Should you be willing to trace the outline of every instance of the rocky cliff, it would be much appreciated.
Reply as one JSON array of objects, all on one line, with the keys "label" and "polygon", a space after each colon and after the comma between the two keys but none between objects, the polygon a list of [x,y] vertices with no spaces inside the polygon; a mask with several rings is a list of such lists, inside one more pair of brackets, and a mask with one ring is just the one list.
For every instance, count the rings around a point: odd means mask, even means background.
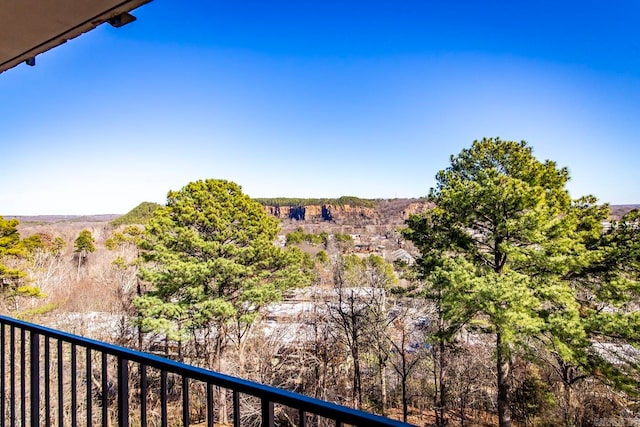
[{"label": "rocky cliff", "polygon": [[378,213],[375,208],[347,205],[324,204],[320,205],[290,206],[265,206],[265,210],[271,215],[283,220],[287,219],[294,220],[314,222],[328,221],[337,223],[356,222],[366,224],[378,224],[380,219]]},{"label": "rocky cliff", "polygon": [[361,204],[335,203],[319,203],[295,205],[265,205],[265,210],[271,215],[282,220],[303,221],[313,223],[324,223],[329,222],[341,225],[366,225],[403,224],[410,215],[428,210],[432,205],[424,199],[380,199],[368,201],[368,205]]}]

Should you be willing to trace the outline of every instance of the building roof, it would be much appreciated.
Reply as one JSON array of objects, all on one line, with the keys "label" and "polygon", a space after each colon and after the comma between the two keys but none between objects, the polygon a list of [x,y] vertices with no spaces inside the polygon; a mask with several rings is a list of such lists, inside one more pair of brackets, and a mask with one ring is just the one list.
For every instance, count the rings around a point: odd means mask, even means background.
[{"label": "building roof", "polygon": [[0,0],[0,73],[22,63],[34,65],[36,56],[84,33],[89,31],[106,22],[117,28],[136,19],[128,12],[152,0]]}]

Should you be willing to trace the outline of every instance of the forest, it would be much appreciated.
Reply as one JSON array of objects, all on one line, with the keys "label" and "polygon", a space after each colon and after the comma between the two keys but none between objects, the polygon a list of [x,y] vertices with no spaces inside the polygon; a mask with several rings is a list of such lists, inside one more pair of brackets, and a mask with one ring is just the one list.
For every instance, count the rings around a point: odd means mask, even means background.
[{"label": "forest", "polygon": [[[128,220],[71,224],[25,224],[0,217],[0,277],[3,313],[312,396],[419,425],[579,426],[640,425],[640,212],[634,209],[612,218],[609,205],[587,195],[573,200],[568,191],[569,171],[550,160],[538,161],[528,143],[484,137],[454,156],[436,176],[436,184],[427,197],[434,207],[409,215],[404,224],[391,229],[379,249],[358,250],[350,233],[306,231],[303,226],[283,235],[280,221],[268,215],[262,204],[292,203],[288,198],[253,200],[236,183],[218,179],[198,180],[168,194],[165,206],[146,204]],[[414,256],[409,259],[389,259],[387,250],[402,248]],[[221,425],[226,423],[225,404],[216,408]],[[336,202],[371,205],[353,196]],[[284,413],[278,422],[288,426]]]}]

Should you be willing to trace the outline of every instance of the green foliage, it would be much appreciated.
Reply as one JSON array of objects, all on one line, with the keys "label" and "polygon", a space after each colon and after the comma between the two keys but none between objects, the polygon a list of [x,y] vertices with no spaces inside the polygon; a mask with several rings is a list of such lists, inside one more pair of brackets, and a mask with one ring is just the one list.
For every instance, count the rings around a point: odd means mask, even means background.
[{"label": "green foliage", "polygon": [[19,223],[18,219],[5,220],[0,216],[0,252],[1,255],[22,255],[21,248],[19,245],[20,241],[20,236],[17,227]]},{"label": "green foliage", "polygon": [[44,249],[45,245],[40,235],[34,234],[22,240],[21,243],[22,246],[27,253],[32,253],[39,249]]},{"label": "green foliage", "polygon": [[337,198],[259,198],[253,199],[264,206],[299,206],[322,205],[349,206],[353,206],[373,208],[375,207],[374,201],[351,196],[344,196]]},{"label": "green foliage", "polygon": [[137,206],[127,213],[110,222],[112,226],[127,225],[133,225],[138,224],[142,225],[146,224],[153,215],[156,210],[162,207],[162,206],[156,203],[150,202],[142,202]]},{"label": "green foliage", "polygon": [[363,258],[356,255],[345,255],[341,257],[339,265],[341,272],[341,277],[342,285],[348,287],[358,287],[362,286],[388,289],[397,284],[398,280],[393,270],[393,266],[378,255],[373,254]]},{"label": "green foliage", "polygon": [[139,245],[143,236],[144,230],[137,226],[133,225],[128,225],[130,226],[126,226],[122,232],[116,232],[109,238],[105,242],[105,246],[110,250],[114,250],[120,247],[125,246],[131,244],[135,245]]},{"label": "green foliage", "polygon": [[96,250],[95,245],[95,241],[90,230],[85,229],[80,232],[78,236],[74,242],[74,252],[79,253],[91,253]]},{"label": "green foliage", "polygon": [[339,233],[333,233],[333,239],[340,251],[346,251],[354,246],[354,241],[351,235],[347,234]]},{"label": "green foliage", "polygon": [[43,293],[41,289],[37,287],[28,285],[24,285],[17,288],[16,289],[16,294],[20,296],[35,297],[46,297],[47,295]]},{"label": "green foliage", "polygon": [[513,410],[515,419],[525,422],[535,416],[539,415],[546,410],[553,406],[554,402],[553,395],[550,385],[541,379],[536,367],[531,367],[525,373],[524,379],[515,387],[514,394]]},{"label": "green foliage", "polygon": [[4,262],[11,261],[16,265],[22,265],[17,262],[30,259],[37,251],[46,250],[48,245],[38,233],[21,240],[17,227],[19,223],[17,220],[5,220],[0,216],[0,284],[3,295],[6,300],[11,302],[17,310],[17,299],[21,297],[32,298],[45,297],[40,288],[28,284],[27,274],[20,269],[7,267]]},{"label": "green foliage", "polygon": [[143,329],[164,333],[175,339],[183,338],[191,331],[216,325],[223,326],[232,320],[242,323],[252,321],[257,311],[266,304],[279,300],[286,289],[307,284],[311,278],[304,264],[310,261],[296,248],[284,250],[274,245],[278,230],[278,221],[268,215],[261,205],[242,193],[240,186],[229,181],[209,179],[190,183],[179,191],[169,191],[167,206],[157,210],[145,227],[145,238],[139,242],[145,264],[141,269],[141,278],[150,283],[152,289],[145,295],[136,299],[134,303],[140,313],[138,322]]},{"label": "green foliage", "polygon": [[48,303],[41,306],[34,308],[25,310],[18,313],[15,316],[17,319],[29,321],[38,316],[49,313],[57,308],[57,305],[54,303]]},{"label": "green foliage", "polygon": [[[551,331],[550,326],[574,325],[580,317],[573,290],[566,281],[561,280],[573,261],[584,251],[583,243],[573,230],[577,225],[570,213],[572,204],[565,187],[569,177],[566,168],[558,169],[552,161],[540,162],[533,157],[532,149],[523,142],[502,141],[498,138],[473,142],[472,147],[451,158],[451,166],[437,174],[437,187],[429,194],[437,208],[409,219],[405,236],[416,244],[423,254],[418,263],[425,278],[440,284],[443,270],[454,274],[463,265],[466,276],[456,277],[467,282],[461,289],[451,289],[452,283],[446,279],[441,284],[464,304],[470,304],[466,311],[471,318],[481,319],[492,332],[500,332],[508,344],[516,341],[519,336]],[[579,329],[571,333],[565,329],[566,339],[572,334],[577,341],[584,338]],[[445,259],[457,259],[454,264]]]},{"label": "green foliage", "polygon": [[[609,229],[600,234],[585,233],[590,256],[582,263],[568,277],[577,291],[582,326],[592,341],[619,343],[608,350],[606,358],[592,348],[585,356],[586,362],[582,363],[583,369],[598,376],[615,387],[635,396],[640,395],[640,365],[637,360],[629,360],[623,345],[630,345],[640,348],[640,313],[636,310],[640,302],[640,212],[635,210],[628,213],[618,221],[613,221]],[[581,208],[588,209],[588,204]]]},{"label": "green foliage", "polygon": [[451,165],[436,175],[437,185],[430,193],[430,199],[437,206],[428,212],[410,217],[404,235],[418,247],[422,256],[417,262],[421,277],[427,282],[426,295],[441,303],[443,318],[449,323],[448,336],[453,336],[458,328],[466,325],[497,335],[498,363],[506,362],[514,348],[524,345],[529,336],[546,342],[566,363],[583,364],[590,344],[588,328],[583,320],[575,277],[583,275],[588,282],[586,269],[595,261],[601,258],[600,249],[601,222],[609,207],[595,205],[595,198],[589,197],[572,202],[565,187],[569,177],[567,168],[559,168],[551,161],[540,162],[533,156],[531,148],[524,142],[503,141],[497,138],[475,141],[470,148],[451,158]]},{"label": "green foliage", "polygon": [[294,231],[286,235],[286,244],[288,245],[295,244],[299,244],[305,241],[305,238],[306,234],[305,234],[303,229],[299,227]]},{"label": "green foliage", "polygon": [[336,233],[332,235],[336,242],[345,243],[353,243],[353,239],[351,235],[342,233]]},{"label": "green foliage", "polygon": [[65,246],[65,241],[59,236],[54,237],[50,234],[46,232],[40,232],[23,239],[21,243],[27,252],[28,256],[30,256],[42,251],[48,252],[54,255],[60,255]]},{"label": "green foliage", "polygon": [[3,287],[16,285],[26,274],[18,269],[8,267],[4,263],[9,258],[24,257],[26,253],[24,246],[21,245],[20,236],[17,227],[19,221],[15,219],[7,220],[0,216],[0,283]]},{"label": "green foliage", "polygon": [[320,234],[306,233],[304,231],[300,226],[296,230],[286,235],[286,241],[287,245],[299,244],[305,242],[314,245],[323,245],[326,247],[328,239],[328,234],[325,232],[320,233]]},{"label": "green foliage", "polygon": [[55,255],[60,255],[66,245],[66,243],[62,237],[58,236],[54,238],[50,247],[51,252]]},{"label": "green foliage", "polygon": [[326,265],[329,261],[329,257],[326,251],[322,250],[318,252],[315,257],[318,262],[324,265]]}]

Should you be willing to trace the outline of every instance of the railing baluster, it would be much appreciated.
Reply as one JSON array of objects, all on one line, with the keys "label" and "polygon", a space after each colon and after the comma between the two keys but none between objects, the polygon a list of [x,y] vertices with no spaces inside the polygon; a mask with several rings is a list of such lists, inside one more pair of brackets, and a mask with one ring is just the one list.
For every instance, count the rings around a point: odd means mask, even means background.
[{"label": "railing baluster", "polygon": [[128,401],[129,393],[128,370],[128,360],[123,358],[122,356],[118,356],[118,413],[119,427],[129,427],[129,408]]},{"label": "railing baluster", "polygon": [[27,377],[25,372],[26,370],[26,350],[25,345],[26,337],[26,333],[25,329],[21,329],[20,332],[21,345],[20,346],[20,398],[21,402],[20,406],[21,418],[21,427],[26,427],[26,379]]},{"label": "railing baluster", "polygon": [[77,347],[75,343],[72,343],[71,346],[71,396],[71,423],[72,427],[77,427]]},{"label": "railing baluster", "polygon": [[[231,377],[174,361],[16,320],[0,315],[0,426],[40,427],[41,421],[45,427],[63,427],[65,422],[76,427],[79,418],[77,412],[83,404],[78,402],[78,376],[84,368],[87,427],[93,427],[94,370],[92,356],[98,351],[101,357],[101,384],[96,383],[96,391],[101,387],[102,426],[109,427],[112,416],[107,408],[117,392],[117,407],[118,427],[129,427],[130,420],[141,427],[147,427],[149,423],[147,409],[150,392],[158,392],[156,382],[149,384],[148,367],[160,373],[159,400],[161,411],[160,426],[165,427],[176,422],[168,417],[168,399],[174,395],[168,390],[168,379],[182,379],[182,425],[190,426],[191,399],[190,388],[192,380],[206,386],[206,427],[214,427],[215,416],[214,393],[219,389],[224,397],[222,408],[227,408],[226,400],[231,392],[233,427],[241,426],[241,394],[260,401],[263,427],[273,427],[275,423],[275,405],[284,405],[298,412],[297,426],[313,425],[321,418],[339,426],[400,426],[406,424],[244,380]],[[140,417],[129,414],[129,362],[139,364]],[[55,373],[51,369],[56,364],[52,360],[56,351],[52,346],[51,339],[57,339],[57,422],[52,417],[52,388],[56,387]],[[117,361],[117,381],[109,382],[108,367],[109,357]],[[78,347],[85,349],[85,359],[78,361]],[[44,369],[44,392],[40,377]],[[224,413],[219,419],[226,419],[232,413]],[[70,400],[65,407],[65,398]],[[65,375],[70,375],[65,383]]]},{"label": "railing baluster", "polygon": [[51,355],[50,348],[50,337],[45,335],[44,342],[44,388],[45,410],[44,417],[45,415],[45,427],[51,427],[51,383],[50,385],[51,377],[51,371],[50,373],[51,366],[50,359]]},{"label": "railing baluster", "polygon": [[86,403],[87,411],[86,409],[87,423],[87,427],[92,427],[92,420],[93,416],[92,411],[92,381],[93,379],[92,374],[92,369],[91,350],[88,346],[86,349],[86,379],[85,377],[86,385]]},{"label": "railing baluster", "polygon": [[234,427],[240,427],[240,404],[239,393],[237,390],[233,390],[232,396],[233,398],[233,411],[234,423]]},{"label": "railing baluster", "polygon": [[206,386],[206,390],[207,396],[206,400],[207,412],[207,427],[214,427],[214,411],[213,388],[213,384],[207,382]]},{"label": "railing baluster", "polygon": [[5,401],[6,397],[5,382],[5,352],[6,348],[5,337],[5,324],[0,322],[0,370],[2,374],[0,377],[0,427],[5,427]]},{"label": "railing baluster", "polygon": [[101,395],[102,415],[102,426],[106,427],[110,425],[108,418],[108,392],[109,394],[108,378],[107,353],[102,352],[101,361],[101,383],[102,391]]},{"label": "railing baluster", "polygon": [[304,410],[300,409],[299,412],[299,420],[298,427],[305,427],[306,419],[306,415]]},{"label": "railing baluster", "polygon": [[161,427],[167,427],[168,423],[167,414],[167,373],[165,370],[161,370],[161,389],[160,393],[161,409]]},{"label": "railing baluster", "polygon": [[31,330],[30,337],[30,410],[31,412],[30,417],[31,427],[39,427],[40,403],[39,399],[40,397],[40,345],[39,334]]},{"label": "railing baluster", "polygon": [[274,427],[274,406],[273,402],[267,399],[263,398],[261,401],[262,425],[264,427]]},{"label": "railing baluster", "polygon": [[10,363],[11,367],[10,386],[10,425],[13,427],[16,425],[16,372],[15,353],[15,327],[12,325],[10,329]]},{"label": "railing baluster", "polygon": [[58,361],[58,424],[59,427],[64,427],[64,393],[63,370],[64,355],[63,350],[63,341],[59,338],[57,343]]},{"label": "railing baluster", "polygon": [[182,414],[183,418],[183,427],[189,427],[189,380],[187,376],[182,376],[182,394],[183,400],[182,404],[183,408]]},{"label": "railing baluster", "polygon": [[142,364],[139,365],[140,373],[140,421],[141,427],[147,427],[147,376],[146,365]]}]

